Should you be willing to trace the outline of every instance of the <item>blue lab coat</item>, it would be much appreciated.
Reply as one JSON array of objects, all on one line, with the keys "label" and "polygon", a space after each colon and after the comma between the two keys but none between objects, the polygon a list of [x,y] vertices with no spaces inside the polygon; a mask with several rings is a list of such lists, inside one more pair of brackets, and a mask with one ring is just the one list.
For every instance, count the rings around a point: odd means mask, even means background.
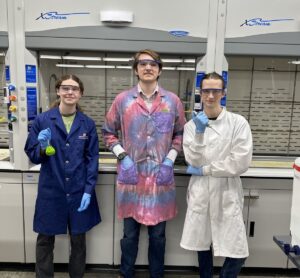
[{"label": "blue lab coat", "polygon": [[[69,228],[69,234],[80,234],[86,232],[101,221],[98,205],[95,193],[95,188],[98,172],[98,160],[99,154],[98,137],[94,121],[87,116],[80,112],[77,112],[69,134],[67,132],[58,108],[54,108],[37,116],[30,130],[25,147],[25,152],[33,163],[41,165],[35,211],[33,228],[35,232],[47,235],[65,234]],[[57,152],[52,156],[41,155],[40,149],[40,145],[37,139],[40,131],[47,128],[51,129],[52,137],[50,142]],[[87,193],[91,194],[91,201],[89,206],[85,211],[79,212],[78,211],[83,193]]]}]

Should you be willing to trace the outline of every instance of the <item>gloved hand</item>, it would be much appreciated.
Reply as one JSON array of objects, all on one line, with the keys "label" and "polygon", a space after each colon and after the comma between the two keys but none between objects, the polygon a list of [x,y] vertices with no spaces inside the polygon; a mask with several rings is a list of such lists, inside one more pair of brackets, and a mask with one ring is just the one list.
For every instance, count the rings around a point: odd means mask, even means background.
[{"label": "gloved hand", "polygon": [[45,129],[39,132],[38,136],[38,140],[40,144],[41,148],[41,149],[45,150],[48,145],[49,145],[49,141],[51,140],[51,132],[50,128],[46,128],[48,129]]},{"label": "gloved hand", "polygon": [[138,179],[136,166],[133,160],[128,155],[123,159],[121,161],[121,166],[118,175],[118,181],[121,183],[135,185],[138,183]]},{"label": "gloved hand", "polygon": [[170,159],[169,158],[165,158],[165,159],[161,165],[157,176],[156,183],[158,185],[169,185],[173,183],[174,181],[173,165],[173,161]]},{"label": "gloved hand", "polygon": [[192,118],[196,126],[196,133],[204,133],[205,129],[208,125],[208,118],[204,112],[202,111],[197,114],[195,111],[193,111]]},{"label": "gloved hand", "polygon": [[128,169],[134,165],[134,162],[133,161],[129,156],[128,154],[124,159],[121,160],[121,166],[122,168],[127,170]]},{"label": "gloved hand", "polygon": [[187,174],[195,175],[199,176],[203,176],[203,167],[197,168],[190,165],[189,165],[186,171]]},{"label": "gloved hand", "polygon": [[80,212],[81,212],[87,209],[90,203],[91,198],[91,194],[87,193],[84,193],[82,197],[80,206],[77,211]]}]

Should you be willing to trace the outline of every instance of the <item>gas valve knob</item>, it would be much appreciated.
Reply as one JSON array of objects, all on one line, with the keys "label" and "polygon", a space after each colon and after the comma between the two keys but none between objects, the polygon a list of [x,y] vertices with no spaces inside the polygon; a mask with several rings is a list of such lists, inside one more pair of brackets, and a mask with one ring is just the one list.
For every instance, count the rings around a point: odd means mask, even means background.
[{"label": "gas valve knob", "polygon": [[12,112],[16,112],[17,110],[17,106],[13,105],[12,105],[9,107],[9,111]]},{"label": "gas valve knob", "polygon": [[10,101],[16,101],[17,100],[17,96],[13,95],[12,95],[9,97]]}]

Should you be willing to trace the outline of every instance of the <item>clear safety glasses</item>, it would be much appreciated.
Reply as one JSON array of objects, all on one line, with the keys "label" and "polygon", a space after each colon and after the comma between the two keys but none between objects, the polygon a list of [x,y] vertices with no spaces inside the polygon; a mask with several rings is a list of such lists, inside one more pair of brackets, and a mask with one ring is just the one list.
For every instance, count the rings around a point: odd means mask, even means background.
[{"label": "clear safety glasses", "polygon": [[60,85],[60,90],[64,93],[70,93],[68,92],[79,93],[80,91],[80,87],[71,85]]},{"label": "clear safety glasses", "polygon": [[142,60],[138,60],[138,65],[142,67],[145,67],[149,65],[151,67],[158,67],[160,63],[160,62],[153,60],[144,59]]},{"label": "clear safety glasses", "polygon": [[209,88],[204,88],[206,89],[201,89],[201,93],[205,95],[209,95],[211,93],[214,95],[216,95],[220,93],[223,93],[224,90],[223,89]]}]

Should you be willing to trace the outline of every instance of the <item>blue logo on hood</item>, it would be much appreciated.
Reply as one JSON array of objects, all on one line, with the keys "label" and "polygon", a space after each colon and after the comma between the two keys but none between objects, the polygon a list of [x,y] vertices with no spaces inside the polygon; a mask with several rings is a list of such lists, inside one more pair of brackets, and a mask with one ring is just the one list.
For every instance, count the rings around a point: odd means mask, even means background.
[{"label": "blue logo on hood", "polygon": [[41,13],[41,14],[36,20],[42,19],[43,20],[66,20],[69,16],[76,15],[85,15],[90,14],[89,12],[85,12],[71,13],[59,13],[56,11],[53,11],[49,12]]},{"label": "blue logo on hood", "polygon": [[291,21],[295,19],[278,19],[264,20],[261,18],[254,18],[252,19],[246,19],[244,23],[240,25],[240,27],[245,26],[269,26],[274,22],[287,21]]},{"label": "blue logo on hood", "polygon": [[181,37],[188,36],[189,32],[180,30],[172,30],[174,31],[169,31],[170,34],[177,37]]}]

